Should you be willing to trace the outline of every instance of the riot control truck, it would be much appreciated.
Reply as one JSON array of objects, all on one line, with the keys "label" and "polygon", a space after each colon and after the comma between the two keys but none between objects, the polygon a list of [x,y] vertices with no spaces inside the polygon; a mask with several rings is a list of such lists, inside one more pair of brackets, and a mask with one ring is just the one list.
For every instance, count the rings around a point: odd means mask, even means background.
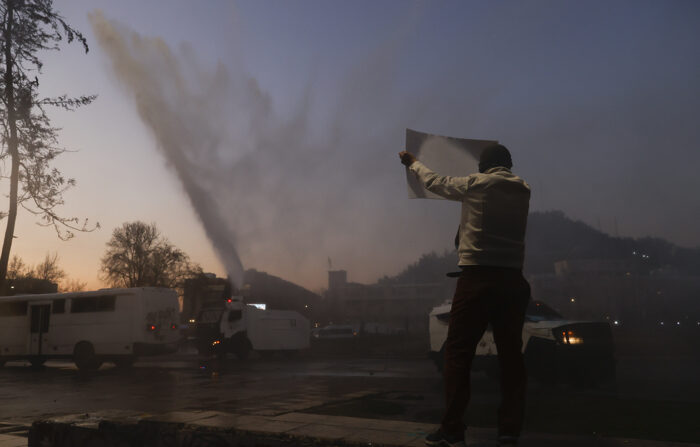
[{"label": "riot control truck", "polygon": [[202,309],[196,321],[195,331],[196,343],[200,355],[215,355],[220,357],[232,352],[240,360],[246,359],[253,351],[263,354],[279,352],[293,353],[310,348],[310,325],[309,320],[296,311],[284,310],[267,310],[245,303],[242,296],[234,296],[225,301],[224,307],[210,307]]}]

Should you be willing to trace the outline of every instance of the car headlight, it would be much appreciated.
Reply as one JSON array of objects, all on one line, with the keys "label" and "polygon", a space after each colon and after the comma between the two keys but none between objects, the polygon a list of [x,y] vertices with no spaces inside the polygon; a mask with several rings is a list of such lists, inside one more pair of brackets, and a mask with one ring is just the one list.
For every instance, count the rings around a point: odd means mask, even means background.
[{"label": "car headlight", "polygon": [[579,336],[576,332],[572,330],[560,329],[555,329],[555,335],[558,341],[563,344],[574,345],[579,345],[584,343],[583,338]]}]

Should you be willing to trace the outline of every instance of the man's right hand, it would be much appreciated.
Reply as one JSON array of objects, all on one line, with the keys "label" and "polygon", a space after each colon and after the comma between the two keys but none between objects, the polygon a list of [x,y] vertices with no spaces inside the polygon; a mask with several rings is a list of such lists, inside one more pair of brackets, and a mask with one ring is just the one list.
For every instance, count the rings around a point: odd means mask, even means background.
[{"label": "man's right hand", "polygon": [[410,167],[416,160],[416,157],[411,153],[406,151],[402,151],[398,153],[402,164],[406,166],[406,167]]}]

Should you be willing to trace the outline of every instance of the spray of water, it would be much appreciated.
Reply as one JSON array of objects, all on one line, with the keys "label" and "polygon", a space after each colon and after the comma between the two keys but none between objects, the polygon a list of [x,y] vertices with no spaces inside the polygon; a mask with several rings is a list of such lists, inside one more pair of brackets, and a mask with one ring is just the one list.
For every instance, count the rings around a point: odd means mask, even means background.
[{"label": "spray of water", "polygon": [[[95,11],[89,16],[100,46],[105,50],[117,79],[134,98],[141,119],[154,134],[162,152],[178,176],[216,251],[235,283],[240,284],[243,272],[241,258],[251,267],[256,267],[311,287],[321,286],[328,256],[336,266],[349,269],[354,278],[371,280],[384,273],[394,272],[426,250],[448,245],[455,219],[435,219],[430,213],[442,205],[410,206],[396,152],[402,148],[404,127],[411,127],[426,106],[416,99],[400,99],[393,93],[398,39],[374,51],[344,80],[339,81],[337,99],[325,115],[322,131],[309,123],[314,111],[313,87],[303,94],[295,111],[282,117],[275,112],[272,100],[255,79],[233,64],[204,69],[190,49],[171,49],[162,39],[145,37]],[[417,238],[417,233],[436,235]]]}]

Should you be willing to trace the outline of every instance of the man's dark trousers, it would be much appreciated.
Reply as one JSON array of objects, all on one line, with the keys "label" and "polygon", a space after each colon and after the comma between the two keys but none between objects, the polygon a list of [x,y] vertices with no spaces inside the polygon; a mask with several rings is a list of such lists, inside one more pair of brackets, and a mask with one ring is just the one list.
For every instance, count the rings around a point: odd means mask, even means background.
[{"label": "man's dark trousers", "polygon": [[477,345],[490,322],[497,348],[500,370],[502,400],[498,412],[498,427],[499,435],[519,436],[522,427],[527,379],[522,350],[522,331],[525,313],[530,297],[530,287],[519,269],[484,266],[465,266],[458,281],[451,309],[447,339],[445,343],[445,359],[444,378],[446,398],[446,411],[441,425],[444,431],[455,434],[463,432],[465,428],[463,417],[470,398],[470,369]]}]

